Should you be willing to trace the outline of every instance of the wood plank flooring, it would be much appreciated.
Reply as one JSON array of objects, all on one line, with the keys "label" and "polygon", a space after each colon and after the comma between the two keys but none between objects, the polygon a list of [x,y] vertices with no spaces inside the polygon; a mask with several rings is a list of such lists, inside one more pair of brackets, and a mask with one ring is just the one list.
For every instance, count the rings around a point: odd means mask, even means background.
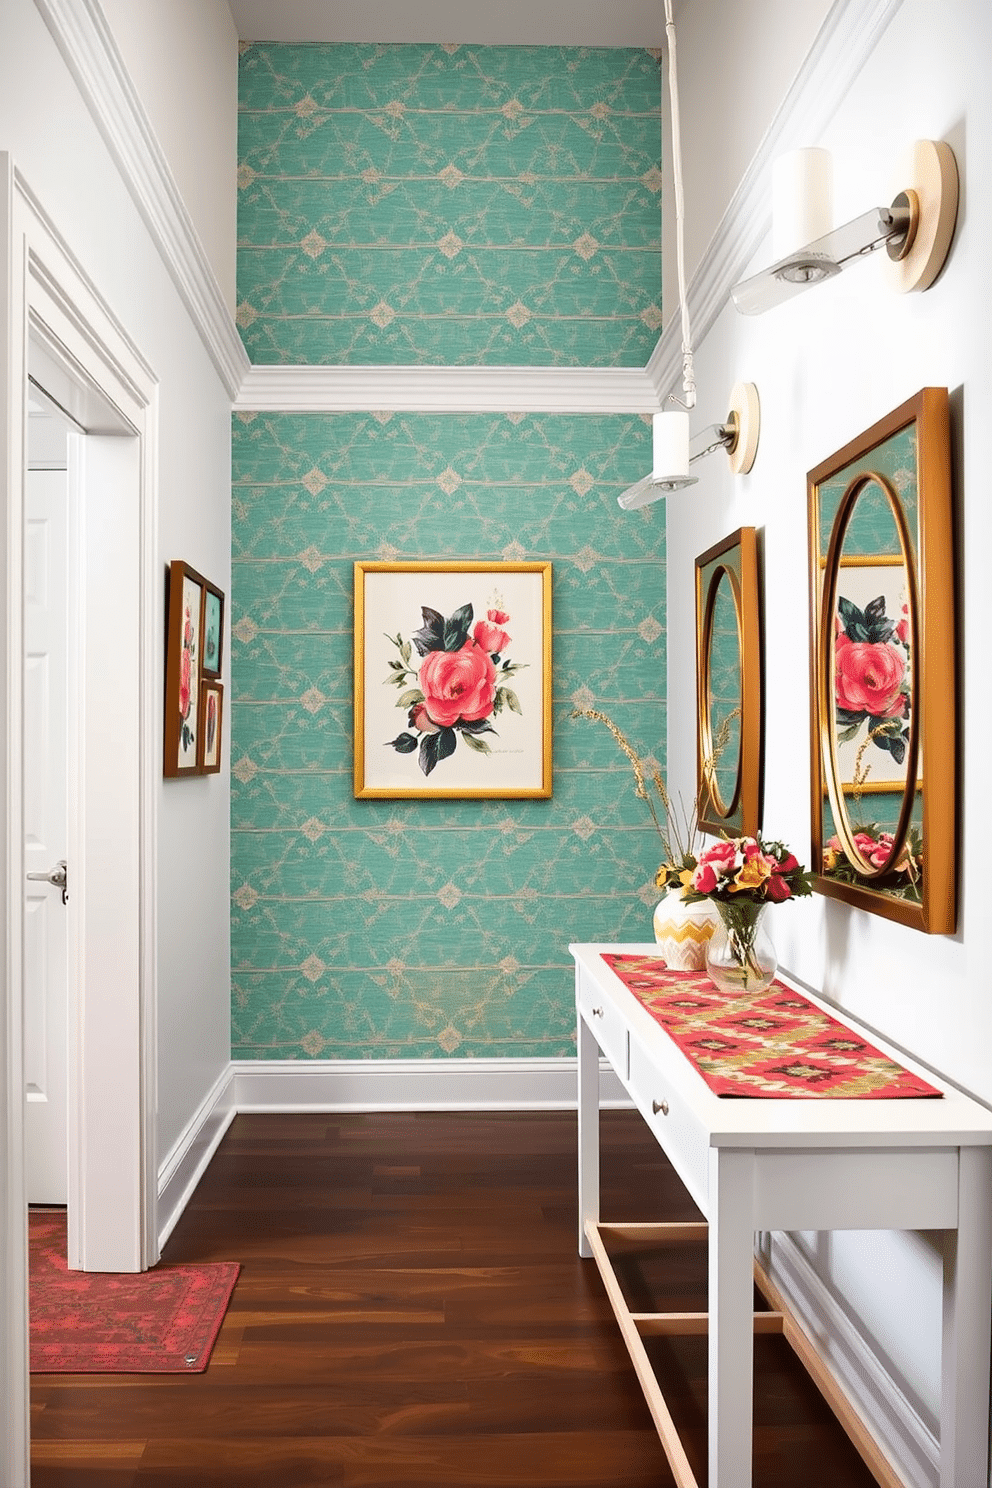
[{"label": "wood plank flooring", "polygon": [[[193,1376],[34,1376],[32,1382],[32,1488],[250,1488],[618,1488],[668,1488],[672,1479],[593,1263],[576,1256],[575,1115],[551,1112],[485,1114],[247,1115],[236,1118],[164,1252],[167,1262],[238,1260],[241,1275],[208,1370]],[[869,1488],[874,1481],[782,1338],[756,1339],[755,1488]],[[694,1206],[635,1112],[603,1112],[602,1217],[614,1220],[694,1219]],[[705,1483],[705,1338],[652,1340],[652,1353],[701,1483]],[[689,1247],[658,1259],[626,1255],[620,1267],[627,1295],[639,1305],[705,1309],[705,1255]]]}]

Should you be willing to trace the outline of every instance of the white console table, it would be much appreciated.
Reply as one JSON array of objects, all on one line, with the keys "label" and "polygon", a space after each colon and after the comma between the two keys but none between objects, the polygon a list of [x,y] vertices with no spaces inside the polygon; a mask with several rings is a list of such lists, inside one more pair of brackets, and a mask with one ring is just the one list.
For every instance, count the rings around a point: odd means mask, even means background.
[{"label": "white console table", "polygon": [[[688,1321],[680,1331],[708,1330],[708,1401],[709,1488],[750,1488],[752,1480],[753,1334],[754,1233],[758,1230],[906,1229],[950,1231],[944,1259],[940,1429],[940,1488],[984,1488],[989,1478],[990,1318],[992,1314],[992,1113],[781,976],[781,980],[944,1093],[941,1099],[729,1098],[716,1096],[659,1024],[604,962],[601,953],[656,955],[656,945],[570,945],[575,960],[578,1041],[579,1251],[596,1257],[680,1488],[697,1488],[687,1462],[639,1341],[637,1319],[626,1311],[605,1252],[599,1220],[599,1055],[604,1053],[708,1223],[708,1320]],[[653,1227],[619,1227],[640,1237]]]}]

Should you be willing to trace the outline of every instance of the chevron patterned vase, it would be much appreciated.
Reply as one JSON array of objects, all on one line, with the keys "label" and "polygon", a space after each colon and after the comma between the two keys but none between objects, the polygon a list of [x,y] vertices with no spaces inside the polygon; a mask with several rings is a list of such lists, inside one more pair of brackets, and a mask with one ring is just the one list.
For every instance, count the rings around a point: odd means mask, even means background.
[{"label": "chevron patterned vase", "polygon": [[675,971],[696,971],[705,968],[707,945],[719,922],[719,917],[714,905],[708,900],[684,904],[680,888],[667,892],[654,910],[654,934],[662,955],[669,969]]}]

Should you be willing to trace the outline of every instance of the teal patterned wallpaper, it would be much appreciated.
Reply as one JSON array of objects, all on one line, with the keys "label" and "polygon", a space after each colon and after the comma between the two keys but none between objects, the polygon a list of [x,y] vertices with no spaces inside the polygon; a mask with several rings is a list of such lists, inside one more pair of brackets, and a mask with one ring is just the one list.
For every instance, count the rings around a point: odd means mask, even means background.
[{"label": "teal patterned wallpaper", "polygon": [[[234,421],[231,719],[232,735],[232,1039],[235,1058],[561,1056],[574,1052],[574,1005],[569,940],[650,939],[657,843],[627,765],[604,727],[569,716],[577,704],[608,711],[639,748],[664,760],[666,682],[664,517],[660,506],[624,515],[615,498],[650,461],[650,424],[639,416],[479,415],[378,414],[238,414]],[[554,565],[554,795],[550,800],[356,801],[352,793],[352,576],[354,560],[429,557],[551,560]]]},{"label": "teal patterned wallpaper", "polygon": [[253,363],[644,366],[661,330],[661,79],[657,54],[648,50],[437,45],[288,45],[243,42],[240,68],[238,326]]}]

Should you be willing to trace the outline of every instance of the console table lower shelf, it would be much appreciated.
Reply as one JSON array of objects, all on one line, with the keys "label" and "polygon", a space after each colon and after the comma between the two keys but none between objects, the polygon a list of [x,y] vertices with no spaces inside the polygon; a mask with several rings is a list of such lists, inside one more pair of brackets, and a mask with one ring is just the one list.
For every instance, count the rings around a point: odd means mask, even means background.
[{"label": "console table lower shelf", "polygon": [[[707,1488],[752,1488],[755,1233],[818,1231],[943,1231],[938,1488],[977,1488],[988,1483],[992,1259],[992,1112],[858,1027],[854,1021],[780,977],[782,1002],[771,1009],[782,1022],[797,1007],[815,1006],[832,1019],[829,1049],[863,1048],[898,1072],[900,1098],[854,1098],[834,1090],[834,1098],[728,1098],[714,1092],[693,1063],[614,968],[636,964],[637,976],[656,985],[672,978],[654,945],[571,945],[576,964],[579,1253],[597,1258],[680,1488],[698,1488],[649,1365],[643,1339],[650,1333],[699,1331],[707,1337]],[[679,1229],[684,1238],[707,1238],[707,1315],[641,1316],[626,1309],[604,1243],[624,1234],[637,1242],[676,1230],[599,1225],[599,1076],[601,1055],[605,1056],[707,1224],[703,1229]],[[857,1418],[800,1328],[759,1274],[758,1283],[781,1318],[781,1329],[835,1409],[880,1484],[901,1488],[902,1480]],[[796,1062],[777,1052],[771,1062],[777,1078],[793,1078]],[[779,1328],[779,1320],[761,1313],[759,1328]],[[748,1038],[769,1041],[746,1020]],[[676,978],[675,995],[684,1001],[685,985]],[[796,1484],[803,1481],[803,1463],[797,1462]]]},{"label": "console table lower shelf", "polygon": [[[602,1223],[587,1221],[584,1232],[678,1488],[700,1488],[642,1340],[649,1337],[676,1337],[709,1333],[709,1317],[707,1312],[632,1312],[628,1307],[605,1241],[639,1248],[707,1240],[709,1227],[706,1222]],[[770,1310],[753,1312],[753,1334],[783,1334],[881,1488],[906,1488],[903,1479],[884,1456],[806,1332],[792,1314],[756,1257],[753,1264],[754,1281]]]}]

